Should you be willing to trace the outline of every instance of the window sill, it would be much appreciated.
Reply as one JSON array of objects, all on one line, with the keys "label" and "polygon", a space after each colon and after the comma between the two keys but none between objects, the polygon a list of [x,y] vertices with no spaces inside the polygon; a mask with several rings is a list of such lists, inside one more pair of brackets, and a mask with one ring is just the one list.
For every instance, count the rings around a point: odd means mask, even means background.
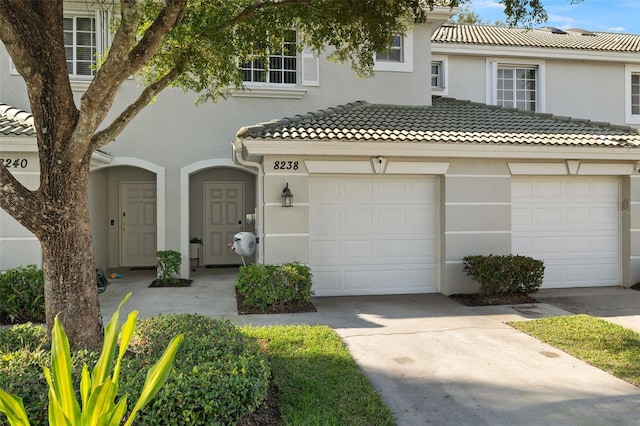
[{"label": "window sill", "polygon": [[70,77],[70,85],[73,92],[85,92],[88,88],[92,80],[90,79],[78,79],[71,76]]},{"label": "window sill", "polygon": [[236,90],[231,93],[231,96],[235,97],[254,98],[267,98],[290,99],[302,99],[305,95],[307,91],[306,89],[292,88],[258,87],[245,86],[244,89]]}]

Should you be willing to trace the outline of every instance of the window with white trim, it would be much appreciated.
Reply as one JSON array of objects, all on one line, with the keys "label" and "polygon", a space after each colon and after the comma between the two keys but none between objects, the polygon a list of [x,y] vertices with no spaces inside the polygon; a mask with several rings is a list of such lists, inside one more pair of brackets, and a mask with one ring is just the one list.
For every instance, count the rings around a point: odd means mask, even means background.
[{"label": "window with white trim", "polygon": [[447,82],[448,79],[447,74],[448,70],[447,69],[448,60],[447,56],[436,55],[432,55],[431,60],[430,83],[431,89],[433,93],[440,95],[448,95]]},{"label": "window with white trim", "polygon": [[625,101],[626,123],[635,125],[640,124],[640,66],[636,65],[625,65]]},{"label": "window with white trim", "polygon": [[64,16],[64,41],[68,72],[72,76],[85,76],[89,77],[94,75],[97,51],[96,22],[95,17],[89,16]]},{"label": "window with white trim", "polygon": [[499,66],[497,72],[497,104],[504,107],[511,108],[516,108],[522,110],[535,112],[537,110],[536,106],[537,80],[537,71],[535,67],[507,66]]},{"label": "window with white trim", "polygon": [[640,115],[640,73],[636,74],[635,73],[631,75],[631,115]]},{"label": "window with white trim", "polygon": [[262,83],[280,85],[297,85],[298,64],[296,34],[296,30],[290,30],[285,32],[282,49],[277,52],[270,52],[268,58],[268,63],[266,64],[259,58],[254,59],[241,63],[240,67],[243,75],[243,81],[246,83]]},{"label": "window with white trim", "polygon": [[404,61],[403,42],[403,36],[397,35],[393,37],[391,45],[387,51],[381,52],[376,52],[376,61],[394,62],[401,63]]},{"label": "window with white trim", "polygon": [[543,112],[544,102],[544,63],[536,63],[512,64],[493,61],[488,61],[487,103],[489,104],[502,106],[508,108],[514,108],[525,111],[536,112]]},{"label": "window with white trim", "polygon": [[394,36],[391,41],[391,45],[389,49],[382,52],[376,52],[374,59],[374,71],[385,71],[408,72],[413,72],[413,33],[409,33],[403,36],[399,35]]}]

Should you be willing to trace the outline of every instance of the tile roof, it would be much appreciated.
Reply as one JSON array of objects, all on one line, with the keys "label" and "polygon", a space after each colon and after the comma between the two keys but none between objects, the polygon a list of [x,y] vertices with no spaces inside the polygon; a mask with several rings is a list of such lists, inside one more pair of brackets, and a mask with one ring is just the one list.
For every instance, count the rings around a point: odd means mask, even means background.
[{"label": "tile roof", "polygon": [[0,103],[0,136],[4,135],[11,136],[33,136],[35,132],[34,122],[32,114],[3,103]]},{"label": "tile roof", "polygon": [[441,97],[433,97],[433,106],[404,106],[371,104],[359,101],[323,110],[246,127],[238,131],[238,137],[247,139],[313,141],[435,143],[478,144],[613,147],[640,147],[640,131],[622,126],[617,126],[538,113],[532,113]]},{"label": "tile roof", "polygon": [[432,43],[443,44],[464,44],[498,46],[508,46],[569,49],[592,51],[602,51],[636,53],[640,52],[640,34],[628,34],[597,32],[591,32],[579,29],[563,30],[550,27],[537,28],[533,29],[498,26],[455,24],[447,24],[437,29],[431,37]]}]

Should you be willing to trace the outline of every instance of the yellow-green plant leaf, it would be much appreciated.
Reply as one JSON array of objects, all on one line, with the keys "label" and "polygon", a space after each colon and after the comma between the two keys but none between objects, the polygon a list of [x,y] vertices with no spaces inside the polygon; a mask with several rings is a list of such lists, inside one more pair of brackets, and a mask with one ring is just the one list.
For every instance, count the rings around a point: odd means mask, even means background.
[{"label": "yellow-green plant leaf", "polygon": [[121,302],[107,325],[105,329],[102,352],[92,372],[92,391],[106,380],[107,380],[108,374],[115,352],[117,342],[119,321],[119,314],[121,308],[131,296],[132,293],[128,293]]},{"label": "yellow-green plant leaf", "polygon": [[25,411],[22,399],[19,397],[6,392],[0,389],[0,412],[4,412],[11,426],[29,426],[30,424]]},{"label": "yellow-green plant leaf", "polygon": [[171,370],[176,353],[184,337],[181,333],[171,340],[160,359],[151,367],[147,375],[141,394],[124,426],[131,425],[138,411],[142,409],[157,393],[166,380]]},{"label": "yellow-green plant leaf", "polygon": [[57,398],[56,393],[51,377],[51,373],[49,369],[45,367],[43,367],[46,379],[49,385],[48,398],[49,398],[48,411],[48,417],[49,425],[64,426],[74,426],[71,422],[66,416]]},{"label": "yellow-green plant leaf", "polygon": [[89,374],[88,367],[85,362],[83,365],[80,384],[81,406],[82,404],[81,410],[84,412],[86,409],[88,403],[89,395],[91,388],[91,379]]},{"label": "yellow-green plant leaf", "polygon": [[109,413],[115,408],[114,401],[117,391],[117,387],[111,380],[107,380],[102,384],[100,385],[91,393],[87,407],[83,415],[82,425],[88,425],[97,426],[108,423],[105,420],[105,414]]},{"label": "yellow-green plant leaf", "polygon": [[117,404],[111,414],[111,417],[106,424],[109,426],[118,426],[122,424],[122,420],[126,412],[127,404],[128,394],[125,394]]},{"label": "yellow-green plant leaf", "polygon": [[66,418],[75,423],[80,419],[80,412],[79,405],[74,392],[71,376],[71,368],[72,370],[69,342],[66,334],[56,315],[51,334],[52,343],[51,352],[51,373],[53,377],[53,383],[49,385],[53,387],[55,396]]},{"label": "yellow-green plant leaf", "polygon": [[121,362],[124,355],[129,345],[135,329],[138,311],[132,311],[129,315],[127,321],[123,325],[121,329],[120,338],[120,343],[119,352],[115,366],[112,380],[114,383],[118,383],[121,366]]}]

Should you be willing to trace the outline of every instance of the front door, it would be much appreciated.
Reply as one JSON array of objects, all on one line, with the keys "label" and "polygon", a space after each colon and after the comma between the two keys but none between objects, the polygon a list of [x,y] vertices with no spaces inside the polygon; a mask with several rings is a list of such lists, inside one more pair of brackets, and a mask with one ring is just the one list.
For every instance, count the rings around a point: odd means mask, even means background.
[{"label": "front door", "polygon": [[214,265],[241,264],[241,258],[229,249],[228,244],[232,241],[235,234],[243,230],[244,205],[243,207],[244,187],[243,182],[204,182],[204,193],[203,197],[204,213],[204,239],[203,244],[205,265]]},{"label": "front door", "polygon": [[157,230],[156,221],[156,182],[120,182],[120,266],[124,267],[143,266],[151,266],[156,264],[156,234]]}]

